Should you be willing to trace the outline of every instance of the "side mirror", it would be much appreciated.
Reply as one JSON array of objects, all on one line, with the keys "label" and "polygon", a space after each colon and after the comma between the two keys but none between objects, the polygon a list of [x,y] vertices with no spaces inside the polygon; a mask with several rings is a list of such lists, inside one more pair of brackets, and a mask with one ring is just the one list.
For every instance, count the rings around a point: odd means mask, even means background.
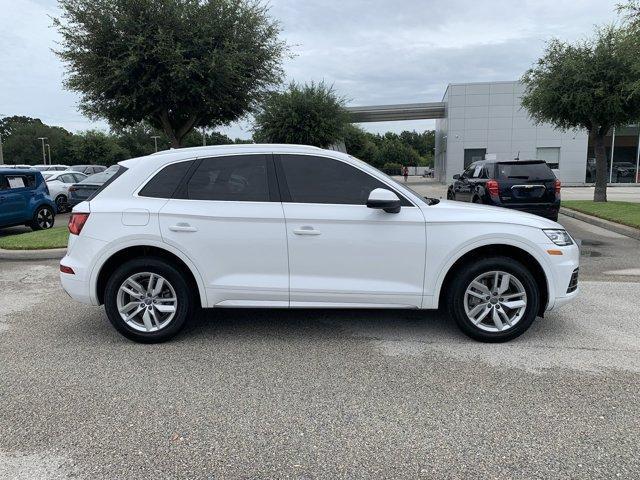
[{"label": "side mirror", "polygon": [[453,179],[456,180],[460,179],[461,175],[460,177],[460,174],[455,174],[454,176],[453,174]]},{"label": "side mirror", "polygon": [[400,200],[396,194],[389,190],[381,188],[377,188],[370,192],[366,206],[369,208],[381,209],[388,213],[399,213],[401,209],[401,204]]}]

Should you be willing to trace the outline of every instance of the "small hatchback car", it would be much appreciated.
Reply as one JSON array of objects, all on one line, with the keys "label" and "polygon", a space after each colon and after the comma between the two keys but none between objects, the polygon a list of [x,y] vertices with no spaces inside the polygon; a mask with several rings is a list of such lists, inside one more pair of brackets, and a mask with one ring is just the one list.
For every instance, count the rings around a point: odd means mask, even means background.
[{"label": "small hatchback car", "polygon": [[34,230],[47,229],[53,227],[56,209],[54,204],[50,197],[48,188],[40,172],[32,169],[0,169],[0,227],[5,227],[26,224]]},{"label": "small hatchback car", "polygon": [[90,198],[75,207],[69,223],[70,236],[67,254],[60,262],[62,287],[75,299],[91,305],[104,304],[110,322],[124,335],[139,342],[159,342],[174,337],[199,307],[332,308],[389,308],[434,309],[445,305],[463,331],[477,340],[496,342],[522,335],[536,318],[576,297],[579,249],[560,224],[531,215],[494,207],[425,199],[374,168],[346,154],[312,147],[285,145],[236,145],[173,150],[119,163],[118,171]]},{"label": "small hatchback car", "polygon": [[561,200],[560,196],[561,188],[560,182],[546,162],[538,160],[528,161],[480,161],[472,163],[461,175],[454,175],[454,182],[448,189],[447,198],[451,200],[464,201],[509,208],[542,216],[557,222]]}]

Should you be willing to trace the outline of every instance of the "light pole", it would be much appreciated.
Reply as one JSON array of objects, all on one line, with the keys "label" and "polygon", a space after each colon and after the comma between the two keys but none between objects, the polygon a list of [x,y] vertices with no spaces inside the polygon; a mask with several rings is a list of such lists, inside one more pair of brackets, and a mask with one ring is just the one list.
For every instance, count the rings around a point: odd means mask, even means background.
[{"label": "light pole", "polygon": [[206,146],[206,132],[204,127],[202,130],[203,147],[204,146]]},{"label": "light pole", "polygon": [[49,165],[51,165],[51,159],[50,144],[47,143],[46,145],[48,153],[48,157]]},{"label": "light pole", "polygon": [[46,166],[47,162],[46,160],[45,145],[45,140],[49,139],[46,137],[39,137],[38,139],[42,141],[42,146],[43,162]]},{"label": "light pole", "polygon": [[3,153],[3,149],[2,136],[0,133],[0,165],[2,165],[4,164]]},{"label": "light pole", "polygon": [[153,137],[150,137],[154,139],[155,151],[156,152],[158,152],[158,148],[157,139],[161,137],[159,136],[151,136]]}]

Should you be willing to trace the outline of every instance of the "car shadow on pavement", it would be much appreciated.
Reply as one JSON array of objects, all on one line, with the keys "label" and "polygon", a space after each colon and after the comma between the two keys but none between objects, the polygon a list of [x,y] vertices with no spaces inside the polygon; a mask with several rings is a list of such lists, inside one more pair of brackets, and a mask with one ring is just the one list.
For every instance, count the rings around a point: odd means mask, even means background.
[{"label": "car shadow on pavement", "polygon": [[437,311],[343,309],[216,309],[203,311],[188,324],[179,337],[182,342],[191,339],[209,339],[215,336],[302,338],[318,340],[342,338],[346,336],[370,339],[381,339],[393,335],[402,336],[408,334],[434,339],[459,341],[466,338],[460,333],[452,319],[445,314]]}]

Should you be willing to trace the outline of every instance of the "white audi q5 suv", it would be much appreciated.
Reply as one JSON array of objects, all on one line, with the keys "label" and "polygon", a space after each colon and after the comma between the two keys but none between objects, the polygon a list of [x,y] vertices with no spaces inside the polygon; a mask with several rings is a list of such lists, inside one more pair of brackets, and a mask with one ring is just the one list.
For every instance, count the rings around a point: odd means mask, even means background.
[{"label": "white audi q5 suv", "polygon": [[233,145],[172,150],[119,163],[119,171],[92,197],[73,208],[67,254],[60,262],[61,283],[70,296],[83,303],[105,306],[107,316],[117,330],[132,340],[152,343],[166,340],[176,335],[199,308],[245,307],[286,308],[389,308],[432,309],[445,306],[464,333],[477,340],[495,342],[510,340],[526,331],[535,318],[573,299],[577,294],[579,249],[560,224],[539,217],[496,207],[426,199],[367,164],[348,155],[312,147],[287,145]]}]

